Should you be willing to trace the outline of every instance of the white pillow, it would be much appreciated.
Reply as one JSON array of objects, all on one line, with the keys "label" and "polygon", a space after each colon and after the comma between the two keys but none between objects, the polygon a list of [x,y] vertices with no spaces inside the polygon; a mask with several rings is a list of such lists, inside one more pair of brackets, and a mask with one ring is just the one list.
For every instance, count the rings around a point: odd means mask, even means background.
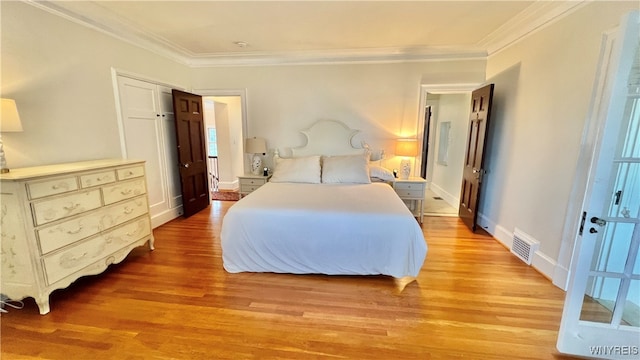
[{"label": "white pillow", "polygon": [[369,165],[369,173],[371,178],[377,178],[386,181],[393,181],[396,179],[395,178],[391,170],[385,168],[380,166],[374,165]]},{"label": "white pillow", "polygon": [[314,183],[321,183],[321,175],[320,156],[307,156],[309,157],[289,158],[276,158],[276,165],[272,176],[270,180],[272,182]]},{"label": "white pillow", "polygon": [[368,157],[364,155],[347,155],[345,156],[339,156],[323,157],[322,168],[322,183],[370,183],[368,164]]}]

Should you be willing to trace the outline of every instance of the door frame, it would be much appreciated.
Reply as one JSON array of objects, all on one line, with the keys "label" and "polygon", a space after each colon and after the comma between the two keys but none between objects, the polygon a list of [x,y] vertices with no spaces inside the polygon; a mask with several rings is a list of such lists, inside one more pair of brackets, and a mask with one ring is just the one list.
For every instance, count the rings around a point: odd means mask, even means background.
[{"label": "door frame", "polygon": [[[483,82],[479,82],[475,83],[463,83],[441,84],[424,84],[420,85],[420,100],[418,103],[418,123],[416,129],[416,133],[418,136],[418,155],[416,158],[416,164],[421,164],[423,151],[422,146],[424,142],[424,133],[423,135],[425,110],[427,106],[427,94],[451,94],[470,93],[474,90],[482,86]],[[433,137],[436,136],[435,122],[432,118],[431,127],[429,130],[430,137],[429,142],[432,144],[436,144]],[[433,161],[427,160],[427,175],[433,173]],[[434,153],[433,149],[429,152],[433,155]],[[431,184],[427,183],[428,188]],[[414,168],[418,168],[416,165]]]},{"label": "door frame", "polygon": [[[220,97],[229,96],[239,96],[242,115],[242,134],[244,138],[249,138],[247,121],[248,117],[247,94],[246,89],[192,89],[191,92],[199,95],[203,97],[220,96]],[[243,172],[248,172],[248,166],[247,159],[243,159]],[[239,139],[239,140],[244,142],[244,139]]]},{"label": "door frame", "polygon": [[568,287],[571,266],[579,228],[579,221],[585,202],[585,193],[587,188],[592,161],[599,150],[595,145],[598,137],[604,128],[607,119],[599,115],[602,107],[607,105],[609,90],[606,86],[607,76],[606,72],[612,59],[608,55],[611,39],[615,38],[619,28],[618,26],[603,33],[601,40],[598,68],[594,82],[591,99],[581,139],[577,164],[566,213],[561,240],[561,245],[552,276],[552,283],[558,287],[566,291]]}]

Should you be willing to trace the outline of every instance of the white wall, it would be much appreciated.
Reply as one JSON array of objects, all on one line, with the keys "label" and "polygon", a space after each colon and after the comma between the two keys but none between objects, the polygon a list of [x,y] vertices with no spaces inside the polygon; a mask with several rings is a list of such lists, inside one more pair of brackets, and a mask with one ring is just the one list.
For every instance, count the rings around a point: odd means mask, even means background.
[{"label": "white wall", "polygon": [[[462,180],[466,143],[468,134],[469,114],[471,96],[468,94],[443,94],[438,97],[437,113],[434,119],[436,123],[434,134],[434,141],[431,145],[431,149],[434,153],[433,175],[432,180],[431,187],[435,193],[441,196],[451,205],[456,208],[458,207],[460,191]],[[438,154],[440,146],[440,130],[442,122],[450,122],[451,126],[449,133],[448,146],[448,157],[446,165],[438,163]]]},{"label": "white wall", "polygon": [[366,140],[374,150],[385,149],[388,159],[382,162],[389,168],[398,168],[399,158],[394,157],[394,140],[399,137],[415,136],[417,129],[418,110],[421,83],[463,83],[484,81],[485,60],[429,62],[382,64],[348,64],[219,68],[195,68],[191,70],[193,87],[210,89],[241,88],[247,90],[248,126],[248,135],[266,138],[269,149],[279,148],[285,156],[289,148],[304,145],[304,136],[298,132],[320,119],[332,119],[342,121],[351,127],[363,131],[354,139],[357,145],[362,140]]},{"label": "white wall", "polygon": [[23,133],[7,133],[2,135],[9,167],[21,167],[62,162],[121,156],[119,132],[118,128],[111,71],[112,67],[124,70],[166,82],[184,86],[188,72],[186,67],[88,28],[79,25],[24,3],[2,1],[0,19],[1,53],[1,96],[16,99],[24,129]]},{"label": "white wall", "polygon": [[[487,64],[487,83],[496,83],[490,135],[492,139],[487,150],[487,174],[483,189],[481,208],[482,223],[501,241],[510,243],[510,236],[516,227],[541,242],[539,256],[534,259],[534,265],[550,276],[554,272],[555,260],[559,255],[566,213],[569,206],[571,189],[574,182],[581,138],[590,103],[598,62],[602,33],[618,25],[621,16],[628,10],[637,9],[638,3],[593,2],[573,14],[528,37],[516,44],[490,57]],[[560,266],[568,268],[569,257],[562,260]]]}]

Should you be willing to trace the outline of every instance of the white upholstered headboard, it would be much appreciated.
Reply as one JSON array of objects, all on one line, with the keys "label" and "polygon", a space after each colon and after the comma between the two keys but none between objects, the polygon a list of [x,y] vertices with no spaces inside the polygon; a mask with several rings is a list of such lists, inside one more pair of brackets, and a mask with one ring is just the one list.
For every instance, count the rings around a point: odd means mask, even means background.
[{"label": "white upholstered headboard", "polygon": [[349,128],[346,124],[336,120],[319,120],[307,129],[300,132],[307,138],[307,145],[300,147],[291,149],[293,157],[298,157],[316,155],[325,155],[329,156],[362,154],[367,150],[367,146],[363,143],[359,148],[353,146],[352,139],[360,131]]}]

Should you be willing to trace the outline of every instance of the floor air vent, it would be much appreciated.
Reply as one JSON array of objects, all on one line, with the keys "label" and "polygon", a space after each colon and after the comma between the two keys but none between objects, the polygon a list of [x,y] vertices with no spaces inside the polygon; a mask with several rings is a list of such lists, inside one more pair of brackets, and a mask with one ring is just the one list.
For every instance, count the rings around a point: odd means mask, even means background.
[{"label": "floor air vent", "polygon": [[537,250],[539,246],[539,242],[531,237],[520,230],[516,228],[513,235],[513,241],[511,251],[514,254],[523,261],[529,265],[531,264],[534,254]]}]

